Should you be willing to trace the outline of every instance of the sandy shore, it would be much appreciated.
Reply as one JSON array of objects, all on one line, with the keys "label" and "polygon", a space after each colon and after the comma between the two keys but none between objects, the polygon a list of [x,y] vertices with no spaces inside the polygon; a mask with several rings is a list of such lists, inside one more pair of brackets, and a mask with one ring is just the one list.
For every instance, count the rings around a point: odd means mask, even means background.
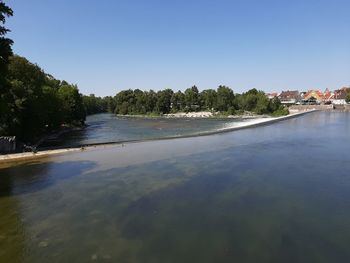
[{"label": "sandy shore", "polygon": [[49,156],[74,152],[106,147],[106,146],[121,145],[127,143],[132,143],[145,141],[160,140],[176,139],[181,138],[199,136],[205,136],[219,133],[232,131],[254,127],[269,124],[280,121],[288,119],[297,117],[314,111],[316,110],[306,111],[293,113],[286,116],[276,117],[268,117],[248,119],[238,123],[233,123],[219,130],[201,133],[192,135],[184,136],[179,136],[156,139],[143,140],[126,142],[111,143],[107,143],[99,145],[94,145],[83,147],[52,150],[40,151],[36,153],[29,152],[12,154],[0,155],[0,166],[9,163],[15,163],[17,162],[31,160],[48,157]]}]

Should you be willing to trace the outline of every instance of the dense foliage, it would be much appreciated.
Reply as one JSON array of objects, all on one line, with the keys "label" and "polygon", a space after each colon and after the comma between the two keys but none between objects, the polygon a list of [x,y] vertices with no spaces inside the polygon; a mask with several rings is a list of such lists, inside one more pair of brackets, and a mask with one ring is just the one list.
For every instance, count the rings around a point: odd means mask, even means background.
[{"label": "dense foliage", "polygon": [[267,98],[264,92],[254,89],[242,94],[235,94],[229,87],[223,86],[219,86],[217,90],[210,89],[199,92],[197,86],[193,87],[186,89],[184,93],[180,91],[174,92],[169,89],[156,92],[152,90],[144,92],[138,89],[134,90],[125,90],[118,93],[114,98],[116,106],[114,112],[118,114],[162,114],[173,113],[183,111],[196,111],[205,110],[230,114],[241,113],[245,111],[249,111],[258,114],[264,114],[283,115],[288,114],[288,110],[284,109],[277,97],[271,100]]},{"label": "dense foliage", "polygon": [[346,102],[349,103],[350,103],[350,91],[348,91],[346,98]]},{"label": "dense foliage", "polygon": [[2,113],[2,120],[0,124],[0,130],[2,135],[17,135],[21,140],[28,141],[32,140],[44,133],[58,128],[62,125],[79,125],[83,123],[85,119],[85,109],[83,103],[82,96],[79,92],[77,86],[69,84],[64,81],[60,81],[47,74],[38,66],[29,62],[27,59],[19,56],[11,56],[9,61],[6,79],[9,88],[3,94],[6,98],[6,106],[8,110]]},{"label": "dense foliage", "polygon": [[9,111],[7,103],[8,98],[6,97],[9,89],[9,85],[6,79],[7,72],[8,68],[9,58],[12,54],[12,48],[11,48],[13,41],[6,37],[6,33],[10,31],[3,26],[6,21],[6,17],[13,16],[13,11],[7,6],[2,2],[0,2],[0,124],[5,121],[5,117]]}]

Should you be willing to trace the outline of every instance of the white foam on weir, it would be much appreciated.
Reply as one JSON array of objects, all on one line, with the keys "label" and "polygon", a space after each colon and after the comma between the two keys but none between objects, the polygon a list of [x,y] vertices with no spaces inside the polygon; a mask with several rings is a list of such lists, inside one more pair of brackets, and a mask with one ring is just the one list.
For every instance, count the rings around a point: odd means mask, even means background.
[{"label": "white foam on weir", "polygon": [[271,122],[275,122],[281,120],[288,119],[293,117],[297,117],[299,115],[303,115],[303,114],[315,111],[316,110],[308,110],[310,111],[306,111],[294,113],[285,116],[277,117],[267,117],[251,119],[246,119],[242,121],[238,122],[234,122],[226,124],[225,127],[219,129],[216,131],[226,131],[244,128],[258,125],[263,124],[267,124]]},{"label": "white foam on weir", "polygon": [[227,123],[221,128],[217,130],[221,131],[228,130],[236,128],[241,128],[259,124],[267,122],[268,122],[275,119],[276,118],[268,117],[265,118],[247,119],[242,120],[229,123]]}]

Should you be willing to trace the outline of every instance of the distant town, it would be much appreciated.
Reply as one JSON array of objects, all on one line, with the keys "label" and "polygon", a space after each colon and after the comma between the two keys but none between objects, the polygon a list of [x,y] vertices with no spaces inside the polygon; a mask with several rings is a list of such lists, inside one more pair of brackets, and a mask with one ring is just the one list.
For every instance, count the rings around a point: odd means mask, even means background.
[{"label": "distant town", "polygon": [[332,105],[336,106],[341,105],[347,105],[346,98],[350,91],[350,87],[343,87],[337,90],[331,91],[327,89],[323,92],[319,90],[315,90],[303,91],[294,90],[290,91],[290,90],[280,92],[266,93],[266,95],[270,100],[276,97],[280,100],[282,104],[289,106],[290,105]]}]

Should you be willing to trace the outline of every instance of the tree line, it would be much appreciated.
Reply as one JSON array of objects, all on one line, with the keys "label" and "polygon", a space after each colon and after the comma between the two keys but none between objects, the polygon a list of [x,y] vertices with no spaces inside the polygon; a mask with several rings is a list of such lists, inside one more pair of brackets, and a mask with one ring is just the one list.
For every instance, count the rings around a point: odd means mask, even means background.
[{"label": "tree line", "polygon": [[200,92],[196,86],[194,86],[185,90],[184,92],[180,91],[175,92],[171,89],[167,89],[156,92],[152,90],[148,91],[143,91],[138,89],[132,90],[124,90],[117,93],[115,97],[97,98],[92,95],[88,99],[95,100],[97,105],[104,105],[106,111],[112,112],[123,115],[157,115],[180,112],[201,111],[207,111],[218,112],[231,115],[236,114],[241,114],[245,111],[253,112],[259,114],[283,115],[288,114],[288,110],[284,108],[278,98],[268,99],[263,91],[252,89],[245,93],[239,94],[235,94],[232,89],[226,86],[220,86],[216,89],[208,89]]}]

